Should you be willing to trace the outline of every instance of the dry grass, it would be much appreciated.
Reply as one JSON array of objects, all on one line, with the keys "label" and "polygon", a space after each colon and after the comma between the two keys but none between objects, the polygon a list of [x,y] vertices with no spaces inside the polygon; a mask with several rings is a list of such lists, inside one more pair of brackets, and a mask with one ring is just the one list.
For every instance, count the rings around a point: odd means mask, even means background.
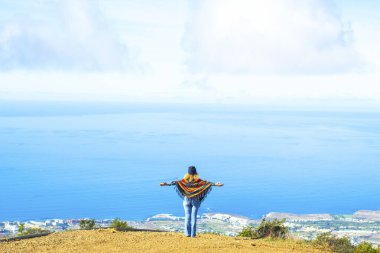
[{"label": "dry grass", "polygon": [[301,241],[287,240],[253,240],[244,238],[223,236],[211,234],[201,234],[196,238],[188,238],[179,233],[139,232],[118,232],[110,229],[104,230],[78,231],[67,231],[59,233],[54,233],[48,236],[18,241],[0,243],[0,252],[66,252],[151,252],[160,252],[164,253],[171,252],[205,252],[216,253],[221,252],[225,253],[234,252],[259,252],[266,253],[274,252],[278,253],[287,252],[323,252]]}]

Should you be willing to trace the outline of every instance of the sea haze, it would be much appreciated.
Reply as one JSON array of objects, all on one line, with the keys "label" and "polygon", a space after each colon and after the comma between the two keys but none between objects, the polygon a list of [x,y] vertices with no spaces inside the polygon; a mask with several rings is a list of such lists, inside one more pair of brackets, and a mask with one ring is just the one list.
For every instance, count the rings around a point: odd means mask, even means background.
[{"label": "sea haze", "polygon": [[173,188],[159,186],[159,182],[179,179],[185,174],[188,166],[193,164],[197,167],[202,178],[225,183],[224,187],[214,189],[202,205],[200,212],[220,212],[244,215],[255,218],[272,211],[302,213],[330,213],[334,214],[351,213],[359,209],[380,209],[378,196],[380,182],[380,112],[323,111],[257,107],[130,104],[0,102],[0,169],[1,191],[0,220],[17,220],[51,218],[109,218],[142,219],[158,213],[169,213],[182,216],[182,203]]}]

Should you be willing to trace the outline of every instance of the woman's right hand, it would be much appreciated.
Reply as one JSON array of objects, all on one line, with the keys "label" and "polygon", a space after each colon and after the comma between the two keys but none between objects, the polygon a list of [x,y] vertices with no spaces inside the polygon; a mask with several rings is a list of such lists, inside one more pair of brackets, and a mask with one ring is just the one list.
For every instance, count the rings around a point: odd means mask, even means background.
[{"label": "woman's right hand", "polygon": [[165,186],[169,185],[165,182],[163,182],[159,184],[161,185],[159,186]]}]

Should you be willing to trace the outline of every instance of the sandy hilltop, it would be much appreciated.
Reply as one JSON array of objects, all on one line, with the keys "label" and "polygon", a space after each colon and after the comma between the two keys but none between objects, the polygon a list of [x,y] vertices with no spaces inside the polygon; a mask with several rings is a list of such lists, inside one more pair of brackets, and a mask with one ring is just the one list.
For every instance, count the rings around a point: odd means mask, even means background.
[{"label": "sandy hilltop", "polygon": [[[242,216],[219,213],[206,213],[199,216],[198,224],[199,238],[193,241],[194,247],[187,246],[188,240],[182,236],[183,226],[183,217],[179,217],[168,214],[158,214],[141,221],[128,221],[129,225],[138,229],[150,229],[166,231],[161,233],[149,232],[117,232],[110,229],[103,229],[91,231],[78,231],[79,225],[79,219],[64,220],[60,219],[53,219],[38,221],[27,221],[23,222],[26,228],[40,228],[56,232],[48,236],[13,242],[0,242],[0,252],[68,252],[62,249],[70,249],[69,252],[133,252],[138,248],[140,252],[176,252],[177,246],[189,252],[195,252],[197,248],[201,252],[236,252],[236,248],[241,252],[249,252],[254,248],[258,252],[297,252],[290,249],[300,249],[298,252],[319,252],[300,241],[293,241],[274,243],[267,240],[257,240],[253,241],[235,237],[245,226],[257,226],[262,219],[252,219]],[[339,237],[348,236],[355,245],[365,240],[376,245],[380,244],[380,211],[361,210],[349,215],[311,214],[297,214],[272,212],[262,217],[268,219],[286,219],[285,225],[289,228],[293,238],[313,240],[319,233],[330,232]],[[11,237],[17,235],[17,230],[21,223],[16,221],[0,222],[0,236],[5,237]],[[111,225],[112,220],[96,220],[96,226],[105,228]]]},{"label": "sandy hilltop", "polygon": [[324,252],[305,243],[300,241],[288,240],[255,240],[238,237],[230,237],[221,235],[209,234],[201,234],[196,238],[187,238],[182,233],[164,232],[118,232],[111,229],[101,229],[99,230],[85,230],[67,231],[54,233],[48,236],[18,241],[0,243],[0,252],[14,253],[35,252],[55,252],[59,253],[74,252],[95,252],[99,253],[112,252],[153,252],[157,253],[178,252],[207,252],[211,253],[248,252],[268,253],[303,252],[317,253]]}]

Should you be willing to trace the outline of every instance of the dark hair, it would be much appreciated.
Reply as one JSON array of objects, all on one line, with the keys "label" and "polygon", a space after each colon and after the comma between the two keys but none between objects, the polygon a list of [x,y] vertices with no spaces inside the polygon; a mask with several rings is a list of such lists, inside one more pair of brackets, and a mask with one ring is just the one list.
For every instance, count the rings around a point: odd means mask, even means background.
[{"label": "dark hair", "polygon": [[196,170],[195,166],[189,166],[188,170],[188,174],[192,175],[196,175],[197,174],[197,170]]}]

